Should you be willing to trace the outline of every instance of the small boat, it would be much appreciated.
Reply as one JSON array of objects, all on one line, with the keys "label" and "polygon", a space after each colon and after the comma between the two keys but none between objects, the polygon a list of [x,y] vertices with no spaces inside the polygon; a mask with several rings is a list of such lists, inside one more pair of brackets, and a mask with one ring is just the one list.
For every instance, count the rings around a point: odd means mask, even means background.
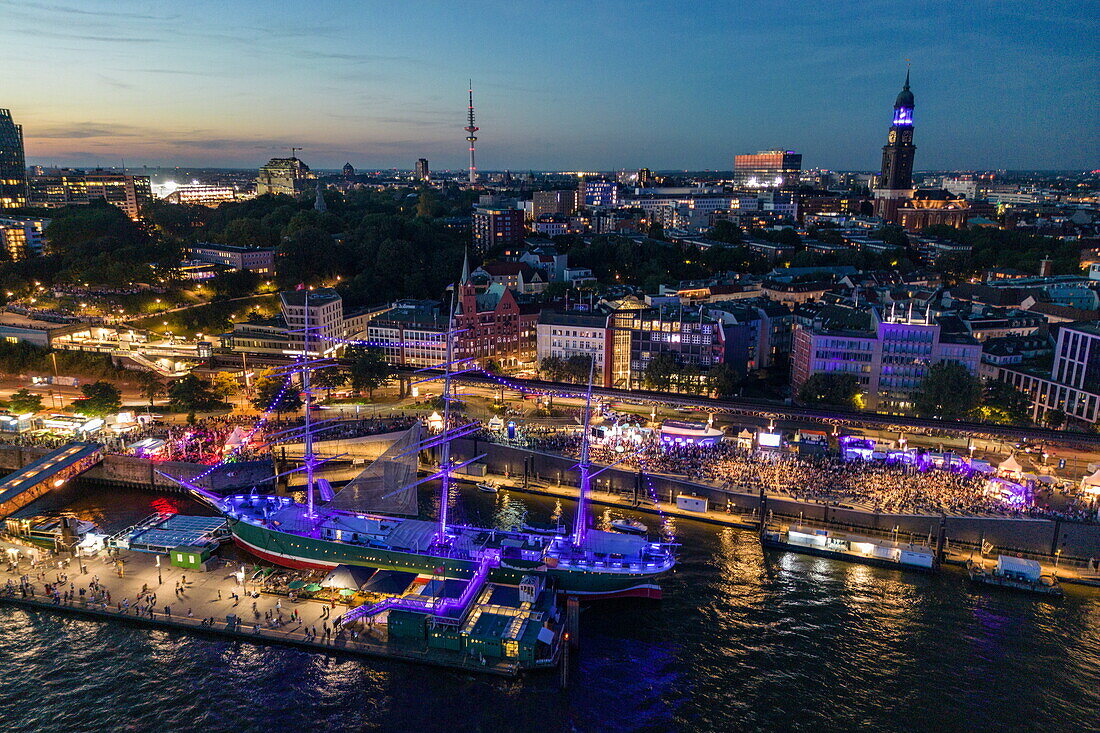
[{"label": "small boat", "polygon": [[476,484],[479,491],[490,493],[498,493],[500,487],[496,481],[490,480],[486,480]]},{"label": "small boat", "polygon": [[611,521],[610,526],[612,530],[620,533],[638,535],[646,535],[648,532],[648,528],[645,524],[638,520],[629,518],[619,518]]},{"label": "small boat", "polygon": [[996,567],[987,570],[982,564],[972,561],[966,565],[970,579],[975,582],[1002,588],[1059,597],[1065,594],[1055,576],[1041,574],[1041,566],[1035,561],[1003,555],[999,555]]}]

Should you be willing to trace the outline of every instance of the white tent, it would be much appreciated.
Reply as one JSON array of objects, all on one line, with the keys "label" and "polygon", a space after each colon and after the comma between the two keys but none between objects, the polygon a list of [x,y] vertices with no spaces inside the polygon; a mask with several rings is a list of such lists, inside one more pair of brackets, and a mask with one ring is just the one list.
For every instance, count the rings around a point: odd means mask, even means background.
[{"label": "white tent", "polygon": [[1091,474],[1084,477],[1081,482],[1081,489],[1088,494],[1100,495],[1100,467],[1096,471]]},{"label": "white tent", "polygon": [[998,466],[998,471],[1002,473],[1007,473],[1015,475],[1018,475],[1022,473],[1022,466],[1016,459],[1014,455],[1010,455],[1007,459],[1001,462]]}]

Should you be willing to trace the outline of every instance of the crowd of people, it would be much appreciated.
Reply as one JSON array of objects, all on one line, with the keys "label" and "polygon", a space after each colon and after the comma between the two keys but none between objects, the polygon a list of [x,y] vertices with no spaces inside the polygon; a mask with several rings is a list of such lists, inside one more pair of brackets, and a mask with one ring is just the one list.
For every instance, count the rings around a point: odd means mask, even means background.
[{"label": "crowd of people", "polygon": [[[848,505],[883,513],[942,513],[960,515],[1036,516],[1081,519],[1095,518],[1095,511],[1082,504],[1061,501],[1057,507],[1041,500],[1033,487],[1018,485],[1011,491],[988,475],[962,467],[946,468],[919,467],[900,461],[870,460],[846,460],[836,455],[803,455],[782,451],[744,449],[729,441],[707,446],[659,443],[654,435],[639,443],[633,440],[590,441],[589,454],[592,463],[607,465],[617,462],[624,469],[679,476],[741,493],[756,493],[763,487],[767,492],[806,501]],[[531,448],[579,457],[581,435],[574,431],[558,431],[524,436]]]}]

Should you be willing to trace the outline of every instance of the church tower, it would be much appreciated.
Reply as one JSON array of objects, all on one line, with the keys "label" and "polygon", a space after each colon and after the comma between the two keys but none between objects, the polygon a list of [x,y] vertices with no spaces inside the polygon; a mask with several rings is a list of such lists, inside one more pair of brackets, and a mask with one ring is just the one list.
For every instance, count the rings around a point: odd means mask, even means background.
[{"label": "church tower", "polygon": [[908,69],[904,85],[895,102],[893,119],[888,136],[888,142],[883,148],[882,164],[879,185],[875,192],[875,215],[891,223],[897,223],[898,207],[913,196],[912,176],[915,147],[913,143],[913,124],[914,96],[910,90],[909,74]]}]

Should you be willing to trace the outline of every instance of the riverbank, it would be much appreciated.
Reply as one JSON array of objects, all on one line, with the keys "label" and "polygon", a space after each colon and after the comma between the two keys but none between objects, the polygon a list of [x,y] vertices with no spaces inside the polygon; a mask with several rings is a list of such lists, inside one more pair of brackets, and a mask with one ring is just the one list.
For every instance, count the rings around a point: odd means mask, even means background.
[{"label": "riverbank", "polygon": [[[228,563],[204,573],[172,567],[163,562],[158,568],[154,555],[123,551],[116,557],[83,558],[85,573],[77,561],[53,561],[48,569],[42,562],[34,569],[24,560],[12,572],[6,565],[0,569],[0,584],[14,583],[14,593],[0,589],[0,603],[32,611],[73,614],[106,622],[118,622],[173,631],[218,636],[252,644],[283,645],[326,654],[393,660],[513,678],[521,672],[518,665],[502,661],[485,664],[466,655],[439,649],[398,647],[388,642],[379,630],[368,628],[361,632],[324,633],[333,627],[333,620],[349,609],[344,603],[327,604],[260,593],[256,598],[244,594],[254,588],[237,584],[234,564]],[[43,583],[55,583],[64,576],[67,580],[56,587],[72,591],[72,600],[56,602],[43,593]],[[81,597],[78,590],[94,581],[110,595],[110,602],[92,603],[89,593]],[[136,610],[144,589],[157,594],[153,616]],[[36,591],[33,596],[23,597],[19,589],[20,576],[29,575]],[[274,629],[266,623],[267,617],[284,619],[284,625]],[[173,592],[179,583],[183,589],[178,593]]]}]

